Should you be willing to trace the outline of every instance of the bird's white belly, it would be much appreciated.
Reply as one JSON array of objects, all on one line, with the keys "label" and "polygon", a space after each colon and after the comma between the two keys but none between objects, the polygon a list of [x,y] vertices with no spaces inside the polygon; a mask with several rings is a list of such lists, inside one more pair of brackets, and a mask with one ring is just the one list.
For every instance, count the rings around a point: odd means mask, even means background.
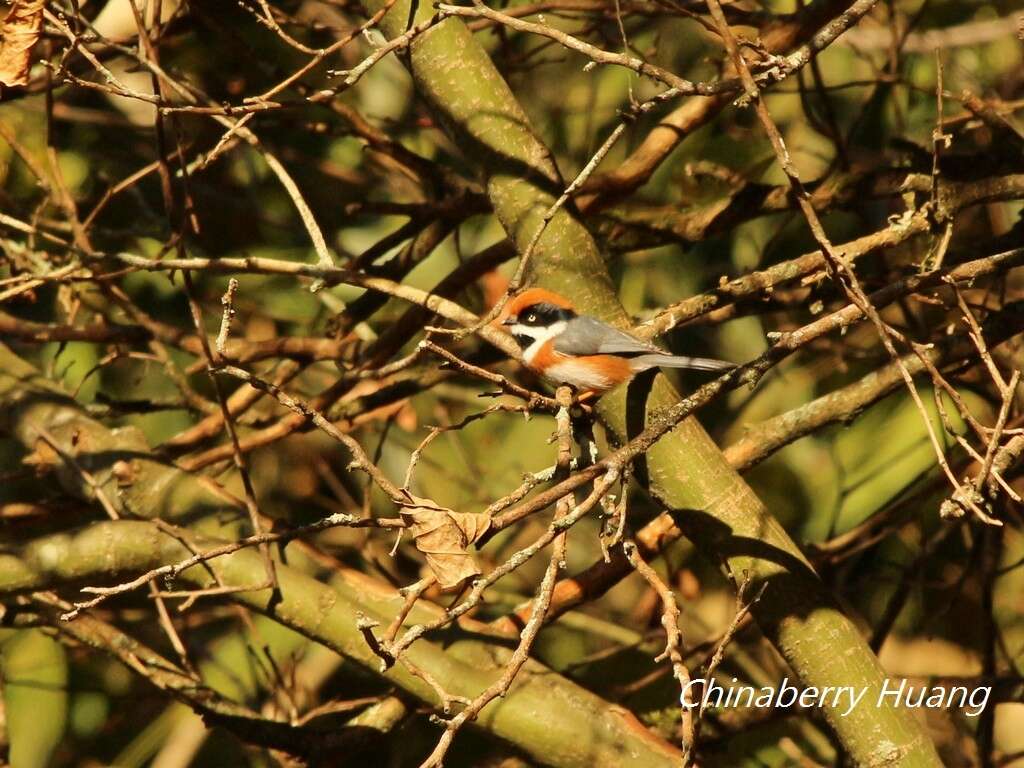
[{"label": "bird's white belly", "polygon": [[583,390],[591,389],[596,390],[602,390],[609,389],[613,383],[609,378],[594,370],[589,366],[570,359],[549,365],[545,372],[545,377],[558,384],[567,384],[575,388]]}]

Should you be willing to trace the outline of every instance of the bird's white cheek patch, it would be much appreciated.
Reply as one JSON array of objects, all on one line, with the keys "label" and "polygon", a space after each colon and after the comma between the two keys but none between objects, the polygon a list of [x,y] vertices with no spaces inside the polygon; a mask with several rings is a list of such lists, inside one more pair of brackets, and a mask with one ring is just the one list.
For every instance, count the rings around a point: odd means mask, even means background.
[{"label": "bird's white cheek patch", "polygon": [[587,365],[571,360],[567,360],[550,365],[544,375],[549,379],[560,384],[567,384],[578,389],[604,390],[610,388],[612,384],[609,378],[597,372]]},{"label": "bird's white cheek patch", "polygon": [[563,320],[547,327],[536,327],[516,325],[512,327],[513,332],[529,336],[535,340],[523,351],[523,357],[527,364],[532,364],[536,356],[545,343],[559,335],[564,331],[566,323]]}]

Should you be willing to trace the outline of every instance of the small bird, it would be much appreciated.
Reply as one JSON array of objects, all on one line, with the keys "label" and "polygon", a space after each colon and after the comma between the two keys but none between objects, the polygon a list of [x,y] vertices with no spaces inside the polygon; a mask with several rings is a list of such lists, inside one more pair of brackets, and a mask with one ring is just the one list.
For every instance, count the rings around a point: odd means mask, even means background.
[{"label": "small bird", "polygon": [[578,314],[569,300],[553,292],[539,288],[530,288],[512,298],[506,306],[503,322],[523,351],[523,358],[529,368],[555,384],[567,384],[579,390],[601,394],[632,378],[636,374],[655,367],[684,368],[708,371],[724,371],[734,368],[735,364],[713,359],[671,355],[654,346],[591,316]]}]

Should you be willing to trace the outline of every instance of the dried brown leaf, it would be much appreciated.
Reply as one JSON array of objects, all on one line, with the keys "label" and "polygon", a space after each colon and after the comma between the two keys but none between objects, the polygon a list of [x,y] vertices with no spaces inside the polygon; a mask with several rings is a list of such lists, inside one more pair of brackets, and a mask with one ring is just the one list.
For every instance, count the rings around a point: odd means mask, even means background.
[{"label": "dried brown leaf", "polygon": [[59,455],[55,449],[46,441],[40,438],[35,443],[33,452],[30,453],[22,458],[22,463],[34,468],[37,476],[43,476],[61,464],[61,460]]},{"label": "dried brown leaf", "polygon": [[31,64],[31,52],[40,34],[45,0],[15,0],[11,9],[0,27],[0,84],[11,86],[27,85]]},{"label": "dried brown leaf", "polygon": [[413,537],[416,548],[423,553],[440,586],[445,589],[456,587],[466,579],[481,573],[473,555],[466,550],[468,546],[478,540],[490,528],[490,515],[461,513],[440,506],[430,500],[407,494],[409,501],[403,504],[402,516],[410,523],[408,530]]}]

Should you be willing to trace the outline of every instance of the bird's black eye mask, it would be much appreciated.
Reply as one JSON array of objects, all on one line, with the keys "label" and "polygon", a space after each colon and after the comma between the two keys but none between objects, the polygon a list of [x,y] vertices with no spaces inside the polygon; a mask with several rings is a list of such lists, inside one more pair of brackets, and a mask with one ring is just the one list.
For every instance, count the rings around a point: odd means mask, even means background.
[{"label": "bird's black eye mask", "polygon": [[517,317],[518,324],[531,327],[546,326],[575,317],[576,313],[572,310],[564,308],[545,302],[541,302],[528,307],[522,310]]}]

